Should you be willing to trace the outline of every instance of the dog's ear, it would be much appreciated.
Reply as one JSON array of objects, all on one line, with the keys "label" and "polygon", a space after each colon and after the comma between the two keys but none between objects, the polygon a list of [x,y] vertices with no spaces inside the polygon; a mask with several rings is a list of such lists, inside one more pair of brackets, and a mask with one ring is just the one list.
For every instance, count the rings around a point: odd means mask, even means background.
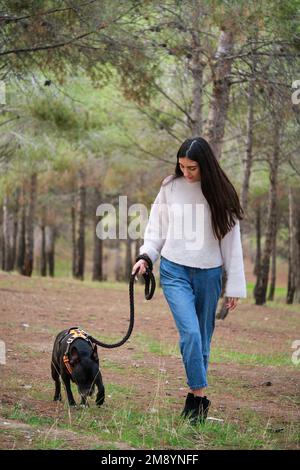
[{"label": "dog's ear", "polygon": [[80,361],[79,354],[78,356],[78,351],[76,347],[74,347],[71,349],[70,358],[70,364],[73,365],[78,364]]},{"label": "dog's ear", "polygon": [[97,361],[95,362],[99,362],[99,359],[97,350],[97,346],[98,345],[94,344],[93,349],[91,355],[91,359]]}]

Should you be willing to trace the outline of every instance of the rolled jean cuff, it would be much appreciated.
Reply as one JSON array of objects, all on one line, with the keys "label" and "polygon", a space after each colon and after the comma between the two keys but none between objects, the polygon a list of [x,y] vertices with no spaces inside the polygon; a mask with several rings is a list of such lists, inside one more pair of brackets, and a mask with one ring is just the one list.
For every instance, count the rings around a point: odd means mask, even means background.
[{"label": "rolled jean cuff", "polygon": [[192,390],[196,390],[202,388],[208,387],[208,383],[197,385],[190,385],[188,382],[187,384],[190,388]]}]

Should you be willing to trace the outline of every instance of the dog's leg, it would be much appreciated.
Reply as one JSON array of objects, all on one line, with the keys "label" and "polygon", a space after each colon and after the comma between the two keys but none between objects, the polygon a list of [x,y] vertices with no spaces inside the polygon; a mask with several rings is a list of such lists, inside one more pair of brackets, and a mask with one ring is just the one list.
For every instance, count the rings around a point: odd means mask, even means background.
[{"label": "dog's leg", "polygon": [[56,401],[61,401],[61,386],[59,373],[58,369],[54,363],[53,364],[53,360],[52,359],[51,367],[51,371],[52,377],[55,382],[55,392],[53,400]]},{"label": "dog's leg", "polygon": [[81,399],[80,406],[85,407],[89,407],[89,405],[87,401],[87,397],[81,396]]},{"label": "dog's leg", "polygon": [[73,396],[70,383],[70,379],[69,376],[63,375],[65,376],[62,376],[64,382],[67,395],[69,406],[76,406],[76,403]]},{"label": "dog's leg", "polygon": [[97,387],[98,390],[96,398],[96,403],[99,407],[100,406],[104,403],[105,397],[105,389],[103,385],[102,377],[100,371],[99,374],[97,376],[95,383]]}]

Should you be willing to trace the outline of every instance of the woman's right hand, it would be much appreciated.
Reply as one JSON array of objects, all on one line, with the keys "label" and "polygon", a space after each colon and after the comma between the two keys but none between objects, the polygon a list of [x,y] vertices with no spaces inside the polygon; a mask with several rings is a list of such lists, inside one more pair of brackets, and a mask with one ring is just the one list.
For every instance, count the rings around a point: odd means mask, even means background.
[{"label": "woman's right hand", "polygon": [[132,269],[132,274],[134,274],[137,270],[139,267],[139,270],[136,276],[136,280],[137,279],[139,274],[142,275],[146,272],[146,268],[148,267],[148,263],[145,260],[141,259],[140,260],[136,262]]}]

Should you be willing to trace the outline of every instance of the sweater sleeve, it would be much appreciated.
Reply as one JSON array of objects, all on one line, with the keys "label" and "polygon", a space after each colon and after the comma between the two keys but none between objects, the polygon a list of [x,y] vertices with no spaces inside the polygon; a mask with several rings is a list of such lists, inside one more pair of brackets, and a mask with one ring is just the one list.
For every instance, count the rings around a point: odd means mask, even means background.
[{"label": "sweater sleeve", "polygon": [[153,265],[159,257],[162,248],[165,242],[167,234],[169,221],[168,210],[165,194],[165,188],[162,186],[152,205],[147,225],[146,226],[144,234],[144,241],[143,245],[139,249],[139,254],[145,253],[149,256],[152,261]]},{"label": "sweater sleeve", "polygon": [[241,239],[239,219],[234,226],[225,236],[220,242],[220,246],[225,268],[227,275],[227,281],[224,295],[227,297],[236,297],[243,298],[247,297],[246,281],[244,271],[243,253]]}]

